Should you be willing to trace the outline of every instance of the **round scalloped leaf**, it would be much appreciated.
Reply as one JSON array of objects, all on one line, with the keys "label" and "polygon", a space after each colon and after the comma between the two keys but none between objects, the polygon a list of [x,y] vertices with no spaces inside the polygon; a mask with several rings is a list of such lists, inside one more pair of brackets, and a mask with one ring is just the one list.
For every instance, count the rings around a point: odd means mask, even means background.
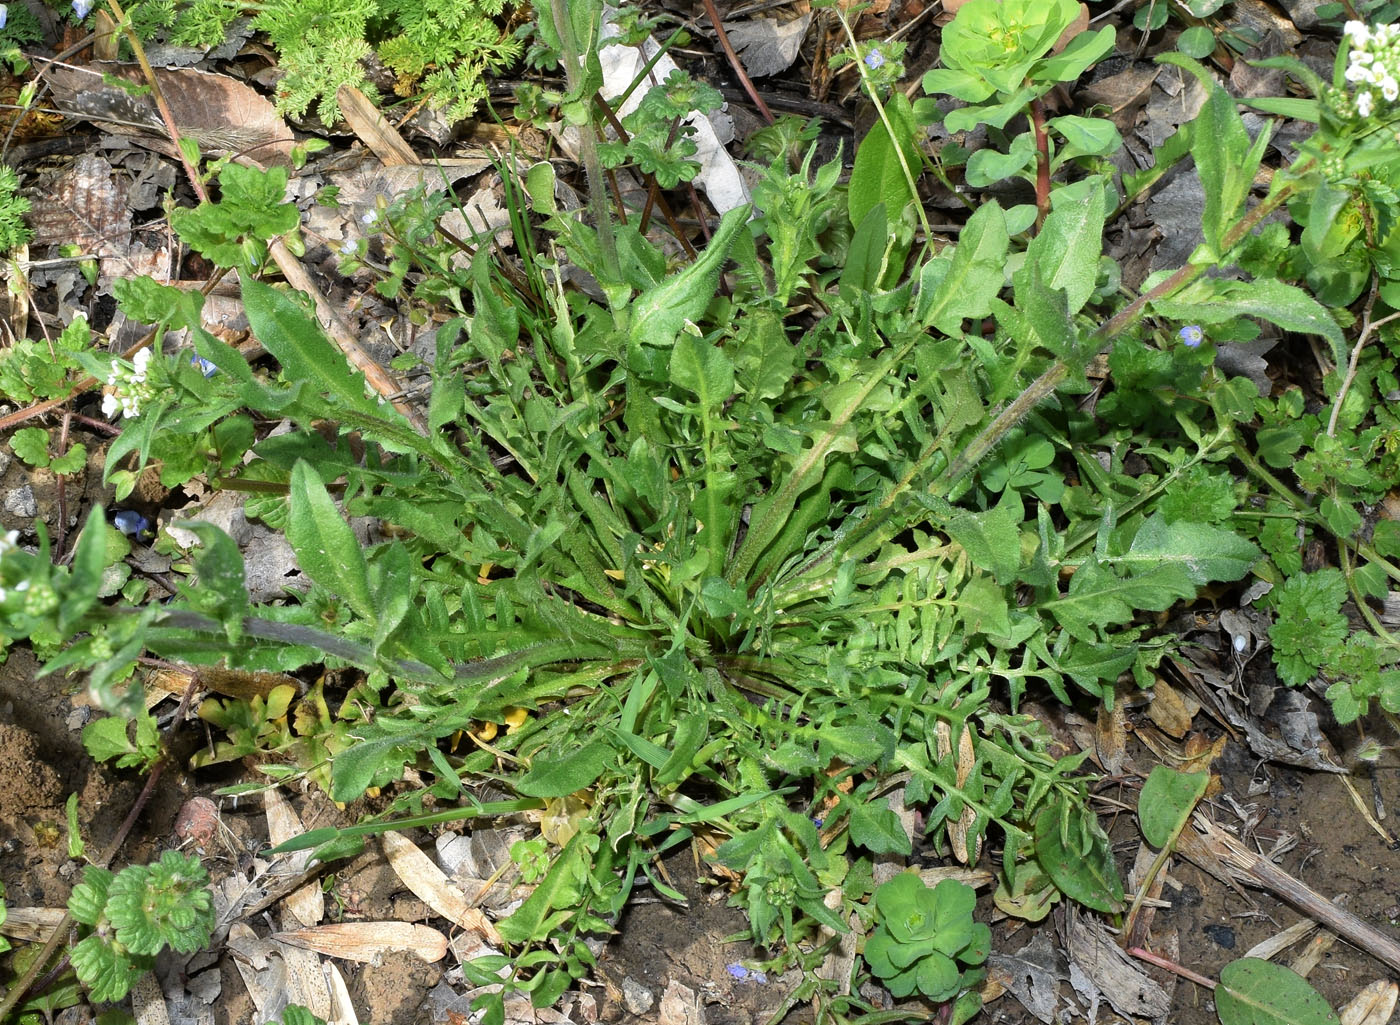
[{"label": "round scalloped leaf", "polygon": [[114,1002],[124,998],[136,980],[145,969],[134,964],[95,935],[90,935],[74,946],[71,952],[70,960],[79,978],[88,989],[94,1002]]},{"label": "round scalloped leaf", "polygon": [[77,922],[90,926],[96,926],[106,904],[111,883],[114,877],[110,871],[90,864],[84,868],[83,882],[74,887],[69,899],[69,910]]},{"label": "round scalloped leaf", "polygon": [[1226,966],[1220,973],[1220,984],[1214,992],[1221,1025],[1338,1025],[1339,1018],[1323,997],[1298,975],[1286,968],[1257,958],[1243,958]]},{"label": "round scalloped leaf", "polygon": [[956,996],[960,983],[960,974],[953,959],[933,952],[919,963],[916,974],[916,979],[919,991],[932,1001],[941,1002]]}]

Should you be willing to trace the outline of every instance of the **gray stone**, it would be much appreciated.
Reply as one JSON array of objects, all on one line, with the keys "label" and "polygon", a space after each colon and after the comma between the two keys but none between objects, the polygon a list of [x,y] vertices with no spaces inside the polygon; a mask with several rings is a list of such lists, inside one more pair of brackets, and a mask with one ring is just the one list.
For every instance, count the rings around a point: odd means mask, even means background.
[{"label": "gray stone", "polygon": [[647,988],[628,975],[623,979],[622,986],[624,1004],[629,1013],[640,1015],[647,1013],[655,1003],[655,995]]}]

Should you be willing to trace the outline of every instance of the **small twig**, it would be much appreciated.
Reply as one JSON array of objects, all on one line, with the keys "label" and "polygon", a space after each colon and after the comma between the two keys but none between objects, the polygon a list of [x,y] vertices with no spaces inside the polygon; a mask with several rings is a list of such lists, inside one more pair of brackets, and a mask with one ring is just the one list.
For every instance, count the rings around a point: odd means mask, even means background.
[{"label": "small twig", "polygon": [[1216,989],[1216,982],[1185,967],[1139,947],[1130,947],[1126,952],[1131,955],[1211,990]]},{"label": "small twig", "polygon": [[1367,303],[1362,322],[1362,330],[1351,352],[1346,372],[1336,397],[1330,414],[1326,433],[1328,437],[1334,437],[1337,422],[1343,402],[1356,377],[1361,353],[1375,330],[1400,318],[1400,312],[1390,314],[1374,322],[1370,320],[1373,302],[1376,296],[1375,283],[1373,279],[1372,294]]},{"label": "small twig", "polygon": [[200,202],[209,202],[207,190],[199,176],[198,171],[190,162],[182,146],[180,133],[140,41],[117,0],[107,0],[117,23],[122,26],[145,77],[152,90],[153,98],[183,167]]},{"label": "small twig", "polygon": [[713,26],[717,38],[740,82],[761,115],[769,125],[775,124],[775,118],[753,84],[730,42],[722,24],[721,18],[713,0],[702,0],[707,14]]}]

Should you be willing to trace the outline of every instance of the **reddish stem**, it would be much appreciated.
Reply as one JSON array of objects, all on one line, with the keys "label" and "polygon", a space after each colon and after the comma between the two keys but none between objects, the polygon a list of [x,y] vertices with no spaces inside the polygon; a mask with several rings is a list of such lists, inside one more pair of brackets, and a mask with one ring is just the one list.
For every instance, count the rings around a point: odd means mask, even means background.
[{"label": "reddish stem", "polygon": [[1218,986],[1216,982],[1191,970],[1139,947],[1131,947],[1126,951],[1131,955],[1170,972],[1206,988],[1213,990]]},{"label": "reddish stem", "polygon": [[746,72],[730,42],[723,27],[719,13],[713,0],[703,0],[703,4],[715,30],[716,35],[731,65],[745,90],[767,123],[771,125],[775,122],[775,118],[759,94]]},{"label": "reddish stem", "polygon": [[1050,159],[1047,134],[1045,126],[1045,110],[1040,98],[1031,101],[1030,115],[1037,155],[1036,194],[1037,215],[1036,220],[1036,230],[1039,231],[1050,208]]}]

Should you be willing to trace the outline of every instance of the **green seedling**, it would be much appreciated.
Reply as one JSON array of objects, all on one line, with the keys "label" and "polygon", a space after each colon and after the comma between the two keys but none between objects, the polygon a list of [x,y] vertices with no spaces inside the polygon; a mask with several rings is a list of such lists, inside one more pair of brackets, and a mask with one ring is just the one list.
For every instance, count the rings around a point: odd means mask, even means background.
[{"label": "green seedling", "polygon": [[137,978],[154,965],[155,956],[167,947],[184,954],[194,953],[207,945],[214,926],[213,900],[207,873],[197,858],[167,850],[159,862],[143,866],[128,866],[116,874],[91,864],[84,869],[83,881],[74,889],[68,908],[80,927],[80,938],[70,954],[75,970],[95,1001],[110,1002],[124,998]]}]

